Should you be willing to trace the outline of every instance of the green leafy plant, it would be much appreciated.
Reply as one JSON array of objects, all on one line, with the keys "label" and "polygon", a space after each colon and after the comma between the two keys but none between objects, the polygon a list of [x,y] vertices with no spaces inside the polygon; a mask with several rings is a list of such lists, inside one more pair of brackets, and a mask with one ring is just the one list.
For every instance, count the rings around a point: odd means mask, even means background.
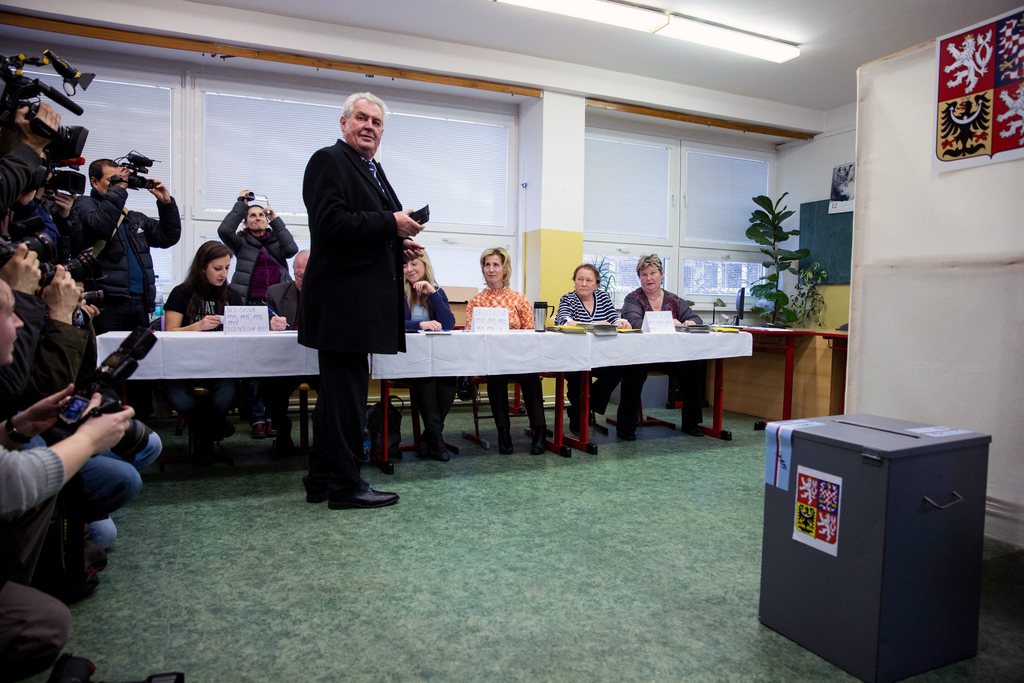
[{"label": "green leafy plant", "polygon": [[763,195],[752,198],[758,208],[752,212],[746,236],[761,246],[760,251],[768,257],[762,264],[770,272],[752,285],[751,294],[757,303],[751,311],[772,325],[786,326],[797,321],[798,313],[789,306],[790,298],[782,288],[782,272],[797,274],[798,270],[792,264],[809,255],[809,249],[788,250],[778,245],[799,233],[799,229],[787,230],[782,227],[782,223],[795,213],[781,204],[788,193],[784,193],[775,203],[768,197]]},{"label": "green leafy plant", "polygon": [[825,307],[825,299],[817,286],[827,279],[828,274],[816,260],[799,271],[795,292],[791,302],[794,309],[797,313],[797,323],[802,326],[821,326],[821,315]]},{"label": "green leafy plant", "polygon": [[600,275],[600,290],[609,293],[615,282],[615,275],[610,261],[606,257],[601,257],[598,261],[593,264]]}]

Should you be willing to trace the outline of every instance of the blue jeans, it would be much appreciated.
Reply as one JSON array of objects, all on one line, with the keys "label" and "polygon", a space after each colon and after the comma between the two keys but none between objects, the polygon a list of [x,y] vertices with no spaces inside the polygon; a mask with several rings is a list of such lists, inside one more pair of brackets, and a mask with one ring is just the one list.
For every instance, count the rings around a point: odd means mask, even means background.
[{"label": "blue jeans", "polygon": [[[164,394],[171,407],[180,414],[192,419],[199,441],[218,441],[222,439],[225,419],[233,404],[237,389],[237,381],[233,379],[194,380],[168,380],[163,383]],[[198,396],[191,390],[195,387],[205,387],[209,393],[204,396]]]},{"label": "blue jeans", "polygon": [[162,450],[162,443],[158,434],[151,432],[147,443],[130,463],[111,451],[105,451],[90,459],[79,472],[83,475],[86,500],[86,518],[89,522],[89,538],[105,549],[109,548],[116,537],[116,526],[110,518],[111,513],[127,504],[138,495],[142,487],[142,479],[138,471],[148,466],[158,458]]}]

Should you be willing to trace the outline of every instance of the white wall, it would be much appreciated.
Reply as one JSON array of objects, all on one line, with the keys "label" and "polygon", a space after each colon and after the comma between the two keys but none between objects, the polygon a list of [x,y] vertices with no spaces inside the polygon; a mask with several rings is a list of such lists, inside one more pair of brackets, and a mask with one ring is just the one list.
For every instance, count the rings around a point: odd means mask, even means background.
[{"label": "white wall", "polygon": [[[1024,547],[1024,291],[1024,242],[1020,233],[1024,210],[1024,160],[938,174],[932,172],[936,73],[934,45],[927,45],[863,67],[859,73],[857,177],[847,409],[992,434],[988,475],[986,534]],[[972,313],[982,307],[990,312],[980,319]]]}]

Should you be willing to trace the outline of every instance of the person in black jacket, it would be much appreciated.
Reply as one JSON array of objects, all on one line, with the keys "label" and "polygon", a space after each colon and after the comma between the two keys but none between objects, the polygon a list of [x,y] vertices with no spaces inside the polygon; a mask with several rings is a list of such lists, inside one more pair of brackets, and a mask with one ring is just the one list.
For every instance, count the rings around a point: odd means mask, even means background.
[{"label": "person in black jacket", "polygon": [[82,227],[84,246],[92,246],[103,271],[103,278],[97,282],[104,293],[104,303],[101,313],[93,323],[98,334],[113,330],[130,330],[150,324],[149,316],[155,307],[155,276],[151,248],[170,248],[180,240],[181,224],[178,208],[168,188],[157,179],[149,192],[157,198],[158,220],[137,211],[126,210],[127,190],[124,184],[129,175],[129,168],[118,166],[109,159],[97,159],[90,164],[89,171],[92,193],[77,199],[73,208]]},{"label": "person in black jacket", "polygon": [[317,349],[322,382],[315,419],[318,433],[326,438],[321,448],[314,449],[305,483],[308,503],[328,502],[331,509],[380,507],[398,502],[398,494],[374,491],[360,476],[356,459],[362,455],[362,436],[368,392],[368,353],[392,354],[405,350],[402,273],[403,255],[420,255],[424,249],[410,240],[423,229],[401,205],[380,164],[374,160],[383,132],[386,107],[380,98],[369,93],[355,93],[344,102],[340,124],[344,140],[315,152],[308,162],[303,179],[303,197],[309,218],[311,248],[300,305],[299,344]]}]

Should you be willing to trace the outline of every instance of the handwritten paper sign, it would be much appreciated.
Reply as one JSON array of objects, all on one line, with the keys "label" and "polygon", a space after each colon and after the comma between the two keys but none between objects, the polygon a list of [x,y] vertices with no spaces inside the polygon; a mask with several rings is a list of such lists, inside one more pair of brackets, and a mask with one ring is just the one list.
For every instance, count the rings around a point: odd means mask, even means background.
[{"label": "handwritten paper sign", "polygon": [[269,329],[269,318],[266,306],[226,306],[223,318],[224,329],[225,333],[246,334],[260,334],[267,333]]},{"label": "handwritten paper sign", "polygon": [[504,333],[509,331],[508,309],[503,308],[474,308],[472,314],[472,332],[477,333]]},{"label": "handwritten paper sign", "polygon": [[671,311],[648,311],[645,315],[642,324],[642,333],[656,334],[675,333],[675,325],[673,320]]}]

